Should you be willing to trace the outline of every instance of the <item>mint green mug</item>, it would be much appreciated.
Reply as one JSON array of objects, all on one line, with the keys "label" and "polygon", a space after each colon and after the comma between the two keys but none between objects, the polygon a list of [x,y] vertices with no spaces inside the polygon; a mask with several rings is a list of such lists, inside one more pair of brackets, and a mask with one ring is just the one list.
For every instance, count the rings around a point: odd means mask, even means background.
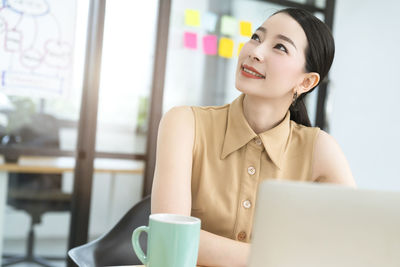
[{"label": "mint green mug", "polygon": [[[146,266],[151,267],[195,267],[197,262],[198,250],[199,245],[201,221],[197,218],[189,216],[170,214],[152,214],[149,218],[149,226],[140,226],[133,231],[132,238],[132,242],[133,248],[140,261]],[[139,236],[144,231],[148,233],[147,255],[145,255],[139,243]]]}]

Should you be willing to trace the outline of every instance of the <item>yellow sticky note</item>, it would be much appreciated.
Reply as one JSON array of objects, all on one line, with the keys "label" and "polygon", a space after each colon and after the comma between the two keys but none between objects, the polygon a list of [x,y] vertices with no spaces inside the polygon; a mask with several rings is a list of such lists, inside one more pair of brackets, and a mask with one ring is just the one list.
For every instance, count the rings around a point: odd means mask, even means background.
[{"label": "yellow sticky note", "polygon": [[252,33],[252,26],[251,22],[244,21],[240,21],[240,33],[242,36],[251,37]]},{"label": "yellow sticky note", "polygon": [[189,26],[199,27],[200,25],[200,12],[197,10],[190,9],[186,9],[185,12],[185,24]]},{"label": "yellow sticky note", "polygon": [[219,56],[226,58],[232,58],[233,54],[233,48],[234,44],[233,40],[229,38],[221,37],[219,43],[219,47],[218,52]]},{"label": "yellow sticky note", "polygon": [[238,51],[237,55],[239,56],[241,50],[244,44],[245,43],[239,43]]}]

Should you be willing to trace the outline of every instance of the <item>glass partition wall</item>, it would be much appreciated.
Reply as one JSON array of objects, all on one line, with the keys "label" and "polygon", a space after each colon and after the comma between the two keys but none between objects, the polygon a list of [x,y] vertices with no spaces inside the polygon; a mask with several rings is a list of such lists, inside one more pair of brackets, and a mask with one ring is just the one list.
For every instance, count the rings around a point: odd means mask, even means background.
[{"label": "glass partition wall", "polygon": [[[0,186],[1,205],[0,210],[0,252],[3,264],[26,256],[28,261],[23,266],[36,266],[33,261],[47,260],[51,266],[66,266],[65,257],[69,246],[77,246],[76,242],[84,243],[103,234],[133,205],[141,199],[146,143],[154,50],[154,40],[158,1],[147,1],[138,7],[137,2],[125,0],[107,1],[36,1],[36,7],[30,6],[36,17],[23,16],[14,10],[11,2],[4,1],[0,10],[0,38],[10,43],[0,54],[2,59],[7,58],[7,64],[2,65],[2,86],[0,92],[0,130],[2,143],[0,149],[2,156]],[[75,200],[75,210],[71,210],[74,186],[87,185],[88,179],[75,169],[75,157],[87,159],[90,152],[82,151],[82,142],[78,140],[83,128],[92,126],[89,116],[83,116],[87,123],[82,126],[80,119],[88,103],[88,76],[94,73],[85,69],[92,59],[88,58],[93,51],[86,51],[87,43],[94,42],[100,52],[101,66],[98,77],[98,98],[94,138],[93,181],[83,200]],[[100,2],[105,3],[104,28],[100,33],[102,48],[94,39],[94,30],[100,25],[90,25],[94,20],[90,16],[101,9]],[[19,31],[28,43],[16,48],[10,38],[17,40]],[[55,193],[59,203],[51,208],[44,199]],[[32,198],[15,201],[13,197],[22,197],[15,189],[24,189],[22,193]],[[86,216],[90,219],[82,228],[79,219]],[[82,206],[87,207],[88,214],[84,216],[80,214]],[[69,38],[69,42],[63,42],[62,36]],[[93,102],[89,112],[93,114]],[[73,224],[70,226],[71,212]],[[75,236],[83,236],[78,241]]]},{"label": "glass partition wall", "polygon": [[109,229],[137,202],[142,199],[143,174],[145,163],[146,146],[148,127],[148,117],[151,94],[154,49],[158,4],[158,0],[141,1],[139,9],[137,1],[123,0],[114,0],[106,2],[106,8],[99,94],[96,140],[96,154],[103,157],[108,156],[119,159],[124,163],[129,163],[132,168],[132,172],[119,172],[98,174],[94,176],[89,231],[89,238],[94,239]]},{"label": "glass partition wall", "polygon": [[24,1],[19,4],[14,1],[3,1],[0,10],[0,39],[5,45],[0,48],[1,67],[0,108],[1,167],[0,182],[0,244],[1,262],[4,264],[21,261],[18,266],[36,266],[33,262],[47,262],[55,266],[64,266],[68,242],[71,200],[72,202],[74,158],[77,140],[77,130],[82,92],[83,68],[85,61],[85,46],[86,42],[89,1],[69,1],[35,1],[34,6],[28,1]]}]

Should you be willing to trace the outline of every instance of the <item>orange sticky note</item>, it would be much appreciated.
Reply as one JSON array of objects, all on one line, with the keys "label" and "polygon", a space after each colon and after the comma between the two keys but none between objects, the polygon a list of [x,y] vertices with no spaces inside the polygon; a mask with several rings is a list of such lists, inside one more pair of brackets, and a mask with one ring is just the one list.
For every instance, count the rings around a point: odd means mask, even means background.
[{"label": "orange sticky note", "polygon": [[218,52],[219,56],[226,58],[232,58],[233,54],[233,48],[234,44],[233,40],[229,38],[221,37],[219,43],[219,47]]},{"label": "orange sticky note", "polygon": [[185,12],[185,24],[189,26],[199,27],[200,25],[200,13],[198,10],[190,9],[186,9]]},{"label": "orange sticky note", "polygon": [[241,50],[244,44],[245,43],[239,43],[238,51],[237,55],[239,56]]},{"label": "orange sticky note", "polygon": [[244,21],[240,21],[240,33],[242,36],[251,37],[252,33],[252,26],[251,22]]}]

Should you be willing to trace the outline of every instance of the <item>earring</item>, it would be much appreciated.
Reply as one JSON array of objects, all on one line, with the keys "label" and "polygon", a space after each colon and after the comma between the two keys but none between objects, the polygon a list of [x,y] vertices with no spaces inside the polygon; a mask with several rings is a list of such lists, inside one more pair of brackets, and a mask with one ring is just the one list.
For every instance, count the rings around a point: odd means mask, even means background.
[{"label": "earring", "polygon": [[298,96],[297,91],[296,91],[293,96],[293,100],[291,105],[294,106],[295,106]]}]

